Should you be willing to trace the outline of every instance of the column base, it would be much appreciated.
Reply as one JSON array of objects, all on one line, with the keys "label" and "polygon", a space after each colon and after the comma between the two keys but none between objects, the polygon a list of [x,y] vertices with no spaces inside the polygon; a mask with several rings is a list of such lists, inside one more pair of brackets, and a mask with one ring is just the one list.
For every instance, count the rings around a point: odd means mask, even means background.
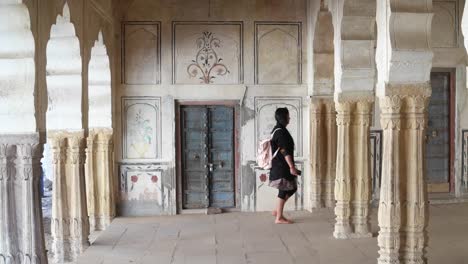
[{"label": "column base", "polygon": [[359,239],[364,238],[372,238],[373,236],[373,234],[369,232],[354,232],[353,234],[352,232],[351,238]]},{"label": "column base", "polygon": [[80,254],[82,254],[89,245],[87,238],[81,238],[59,239],[55,238],[52,243],[52,248],[54,251],[52,262],[57,264],[66,263],[72,263],[76,261]]},{"label": "column base", "polygon": [[91,230],[98,231],[104,231],[111,223],[114,217],[106,216],[90,216],[89,219]]},{"label": "column base", "polygon": [[352,229],[351,231],[350,225],[340,225],[336,224],[335,227],[334,233],[333,234],[334,238],[339,239],[348,239],[352,238]]}]

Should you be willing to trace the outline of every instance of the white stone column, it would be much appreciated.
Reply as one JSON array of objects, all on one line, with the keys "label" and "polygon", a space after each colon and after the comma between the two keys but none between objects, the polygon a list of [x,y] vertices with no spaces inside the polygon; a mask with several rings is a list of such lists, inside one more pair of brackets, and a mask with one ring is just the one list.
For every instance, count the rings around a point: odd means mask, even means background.
[{"label": "white stone column", "polygon": [[378,264],[417,264],[426,263],[425,250],[427,243],[426,239],[427,211],[427,195],[424,162],[424,133],[426,125],[426,114],[428,101],[431,95],[430,77],[433,55],[430,44],[431,38],[432,1],[415,1],[410,5],[400,1],[385,0],[377,2],[377,12],[378,40],[376,61],[379,69],[379,76],[377,92],[380,102],[382,127],[384,131],[383,137],[382,176],[378,218],[380,228],[378,240],[379,249]]},{"label": "white stone column", "polygon": [[326,1],[308,1],[309,46],[314,51],[311,55],[310,74],[310,83],[309,92],[312,96],[311,111],[311,138],[310,143],[311,153],[310,157],[312,166],[311,175],[311,204],[312,208],[333,207],[335,203],[334,194],[334,190],[336,155],[336,113],[334,109],[333,93],[334,89],[334,58],[333,29],[332,16]]},{"label": "white stone column", "polygon": [[310,106],[310,163],[311,167],[310,196],[310,204],[312,209],[322,208],[322,203],[321,199],[322,187],[321,180],[322,182],[322,162],[323,156],[321,150],[321,146],[323,141],[321,140],[324,136],[322,126],[322,105],[321,100],[312,99]]},{"label": "white stone column", "polygon": [[353,227],[353,237],[355,238],[372,237],[369,226],[369,209],[371,197],[371,183],[369,142],[370,132],[371,113],[373,108],[373,100],[361,100],[356,103],[356,108],[353,121],[354,129],[353,139],[355,143],[352,153],[354,166],[354,175],[352,186],[353,186],[352,205],[353,210],[351,215]]},{"label": "white stone column", "polygon": [[336,172],[337,143],[337,133],[336,114],[334,101],[330,97],[330,99],[324,101],[324,105],[325,109],[324,114],[325,136],[326,140],[325,145],[325,153],[322,153],[326,159],[325,164],[324,162],[325,167],[322,171],[324,172],[324,178],[322,181],[322,200],[326,208],[332,208],[335,206],[334,187]]},{"label": "white stone column", "polygon": [[313,97],[311,104],[311,138],[310,142],[311,176],[311,189],[310,196],[312,208],[330,208],[334,206],[335,202],[334,191],[334,187],[336,164],[336,114],[333,99],[325,97]]},{"label": "white stone column", "polygon": [[330,0],[333,19],[335,54],[334,58],[335,76],[335,87],[334,98],[338,114],[337,118],[338,128],[336,176],[336,183],[343,186],[335,186],[335,196],[337,200],[336,212],[335,238],[358,238],[371,236],[368,225],[368,209],[371,197],[370,193],[369,140],[370,115],[373,106],[376,70],[375,63],[375,41],[376,37],[375,26],[376,0]]},{"label": "white stone column", "polygon": [[0,242],[0,260],[4,260],[7,263],[47,263],[42,222],[42,210],[39,186],[39,182],[41,175],[40,159],[42,154],[42,144],[39,143],[39,138],[38,134],[8,135],[4,134],[0,136],[0,232],[2,235]]},{"label": "white stone column", "polygon": [[104,230],[108,227],[115,216],[115,202],[113,166],[113,148],[112,139],[113,135],[112,130],[101,129],[91,131],[88,137],[88,144],[86,170],[87,180],[86,184],[87,190],[88,212],[91,230]]},{"label": "white stone column", "polygon": [[71,262],[76,261],[77,257],[89,246],[89,222],[87,213],[84,171],[84,137],[82,132],[49,132],[49,137],[48,141],[51,147],[53,158],[53,175],[54,173],[52,204],[52,248],[54,252],[54,262],[58,263]]},{"label": "white stone column", "polygon": [[98,37],[91,51],[91,58],[89,66],[89,86],[88,90],[89,100],[89,134],[87,139],[86,176],[87,180],[86,183],[88,199],[88,213],[92,231],[106,229],[115,216],[115,200],[114,185],[115,185],[113,169],[113,147],[112,140],[113,136],[112,123],[112,102],[111,73],[109,59],[102,32],[99,32]]},{"label": "white stone column", "polygon": [[42,154],[42,143],[37,132],[35,105],[35,41],[31,29],[30,15],[27,6],[21,1],[13,1],[0,1],[0,163],[0,263],[31,263],[40,264],[47,263],[42,222],[42,211],[39,182],[41,175],[40,159]]},{"label": "white stone column", "polygon": [[350,159],[351,155],[350,138],[351,113],[353,105],[350,102],[336,103],[337,117],[337,155],[336,164],[335,195],[336,204],[335,209],[336,221],[333,235],[335,238],[344,239],[349,238],[352,232],[350,224],[350,220],[351,210],[350,206],[351,198],[351,180]]}]

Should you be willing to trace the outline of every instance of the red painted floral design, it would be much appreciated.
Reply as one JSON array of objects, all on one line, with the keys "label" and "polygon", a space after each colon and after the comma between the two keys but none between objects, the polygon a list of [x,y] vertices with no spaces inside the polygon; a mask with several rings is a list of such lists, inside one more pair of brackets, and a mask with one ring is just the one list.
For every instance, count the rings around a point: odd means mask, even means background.
[{"label": "red painted floral design", "polygon": [[260,175],[259,178],[261,183],[258,187],[257,189],[259,189],[264,185],[268,178],[268,175],[264,173]]},{"label": "red painted floral design", "polygon": [[134,184],[135,183],[138,181],[138,176],[137,175],[133,175],[132,177],[131,175],[131,180]]},{"label": "red painted floral design", "polygon": [[133,191],[134,187],[134,184],[138,181],[138,177],[137,175],[133,175],[132,177],[131,175],[131,179],[130,177],[132,183],[131,186],[130,191]]},{"label": "red painted floral design", "polygon": [[153,183],[157,183],[158,179],[157,175],[153,175],[151,178],[151,180]]}]

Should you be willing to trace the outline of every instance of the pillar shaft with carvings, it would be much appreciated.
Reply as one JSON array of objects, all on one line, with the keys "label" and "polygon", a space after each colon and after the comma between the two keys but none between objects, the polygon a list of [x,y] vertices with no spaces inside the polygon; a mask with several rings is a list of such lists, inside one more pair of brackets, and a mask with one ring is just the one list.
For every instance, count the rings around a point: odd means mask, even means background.
[{"label": "pillar shaft with carvings", "polygon": [[43,231],[41,199],[39,185],[41,174],[40,160],[42,153],[42,148],[37,134],[24,134],[20,135],[0,135],[0,234],[2,234],[2,239],[0,239],[0,263],[47,263]]},{"label": "pillar shaft with carvings", "polygon": [[387,96],[381,98],[381,121],[384,132],[384,144],[381,195],[378,215],[380,230],[378,240],[379,248],[379,263],[426,263],[424,252],[426,245],[425,237],[426,233],[427,211],[427,192],[424,177],[424,132],[426,124],[426,113],[430,90],[429,84],[423,85],[401,85],[393,90],[400,93]]},{"label": "pillar shaft with carvings", "polygon": [[335,197],[336,203],[335,210],[336,220],[334,232],[334,237],[343,239],[345,238],[349,238],[351,234],[350,219],[351,210],[350,206],[351,198],[351,181],[350,158],[351,154],[350,143],[350,130],[352,105],[350,102],[336,103],[337,117],[337,151],[336,168],[335,191]]},{"label": "pillar shaft with carvings", "polygon": [[89,237],[89,222],[87,214],[84,169],[84,159],[83,136],[83,132],[59,132],[57,133],[49,133],[49,142],[53,157],[53,175],[54,179],[53,183],[52,222],[52,248],[54,252],[54,262],[59,263],[76,261],[77,257],[89,246],[88,235]]},{"label": "pillar shaft with carvings", "polygon": [[354,113],[353,128],[354,128],[353,139],[354,140],[351,160],[354,159],[353,164],[354,164],[352,186],[353,187],[352,194],[352,221],[354,237],[371,237],[372,235],[369,228],[369,209],[371,197],[371,184],[370,161],[370,154],[369,150],[370,146],[370,132],[371,112],[373,108],[373,100],[364,100],[356,102],[356,109]]},{"label": "pillar shaft with carvings", "polygon": [[90,131],[87,141],[86,176],[86,182],[88,202],[88,212],[91,230],[103,230],[108,227],[115,216],[115,199],[113,173],[113,151],[112,138],[113,134],[111,129],[99,129]]},{"label": "pillar shaft with carvings", "polygon": [[311,158],[311,181],[310,190],[311,208],[334,207],[334,190],[335,172],[336,148],[336,114],[334,108],[334,103],[332,98],[320,97],[318,98],[313,98],[311,104],[311,138],[310,142]]},{"label": "pillar shaft with carvings", "polygon": [[336,114],[334,101],[330,97],[330,99],[324,101],[324,114],[325,136],[320,140],[325,142],[325,150],[323,154],[326,160],[324,163],[326,167],[323,169],[324,177],[322,181],[322,200],[324,203],[325,207],[330,208],[334,207],[335,203],[334,190],[335,179],[336,175],[337,131]]},{"label": "pillar shaft with carvings", "polygon": [[312,99],[310,107],[311,112],[310,113],[311,117],[310,126],[311,124],[310,145],[310,157],[311,173],[310,190],[310,194],[311,208],[322,208],[321,197],[321,180],[322,176],[321,169],[322,160],[321,146],[323,134],[322,125],[322,107],[321,100],[316,100]]},{"label": "pillar shaft with carvings", "polygon": [[369,208],[371,196],[371,192],[370,183],[371,183],[369,141],[371,112],[373,108],[373,96],[364,96],[361,98],[355,98],[343,99],[336,103],[338,131],[337,150],[335,192],[335,196],[337,203],[335,208],[336,220],[334,237],[339,239],[371,237],[369,229]]}]

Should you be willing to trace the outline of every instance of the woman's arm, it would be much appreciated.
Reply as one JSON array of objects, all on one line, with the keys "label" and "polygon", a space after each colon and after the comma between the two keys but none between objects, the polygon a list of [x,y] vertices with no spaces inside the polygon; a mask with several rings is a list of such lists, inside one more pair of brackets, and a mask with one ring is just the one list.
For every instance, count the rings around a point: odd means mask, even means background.
[{"label": "woman's arm", "polygon": [[287,151],[285,149],[281,149],[280,151],[284,156],[285,154],[285,159],[290,169],[290,173],[293,175],[298,176],[299,174],[299,172],[297,170],[293,161],[293,159],[292,155],[287,154]]}]

